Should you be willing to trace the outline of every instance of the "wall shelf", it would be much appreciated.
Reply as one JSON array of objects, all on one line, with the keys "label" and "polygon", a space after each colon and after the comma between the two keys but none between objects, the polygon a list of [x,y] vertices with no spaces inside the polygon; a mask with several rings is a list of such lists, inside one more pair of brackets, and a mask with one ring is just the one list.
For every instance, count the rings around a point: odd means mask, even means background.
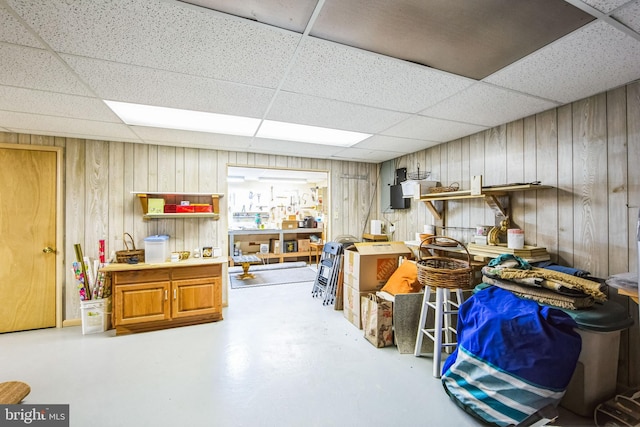
[{"label": "wall shelf", "polygon": [[[140,201],[144,219],[191,218],[209,218],[217,220],[220,216],[220,211],[219,200],[224,195],[220,193],[209,193],[169,192],[134,192],[131,193],[136,195]],[[148,213],[149,198],[154,198],[153,196],[167,200],[176,201],[179,205],[178,199],[201,199],[206,200],[209,204],[209,197],[212,208],[212,212],[178,213]]]},{"label": "wall shelf", "polygon": [[513,185],[482,187],[476,195],[470,190],[462,190],[440,193],[425,194],[420,196],[420,200],[425,203],[426,206],[435,218],[439,220],[443,220],[443,208],[437,209],[433,202],[440,201],[444,202],[451,200],[474,199],[482,198],[497,215],[508,217],[508,210],[498,198],[506,196],[513,192],[549,189],[553,187],[537,184],[513,184]]}]

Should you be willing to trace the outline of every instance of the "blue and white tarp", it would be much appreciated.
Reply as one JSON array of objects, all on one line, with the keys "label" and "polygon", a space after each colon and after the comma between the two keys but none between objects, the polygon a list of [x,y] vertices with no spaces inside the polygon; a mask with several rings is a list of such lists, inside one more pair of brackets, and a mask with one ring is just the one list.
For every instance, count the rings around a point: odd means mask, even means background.
[{"label": "blue and white tarp", "polygon": [[458,316],[458,347],[445,361],[442,378],[443,386],[452,399],[468,412],[488,423],[500,426],[517,425],[543,407],[550,405],[557,406],[564,394],[574,372],[581,349],[581,338],[574,329],[578,326],[571,317],[561,310],[541,305],[533,301],[521,299],[510,292],[496,287],[490,287],[478,292],[462,304]]}]

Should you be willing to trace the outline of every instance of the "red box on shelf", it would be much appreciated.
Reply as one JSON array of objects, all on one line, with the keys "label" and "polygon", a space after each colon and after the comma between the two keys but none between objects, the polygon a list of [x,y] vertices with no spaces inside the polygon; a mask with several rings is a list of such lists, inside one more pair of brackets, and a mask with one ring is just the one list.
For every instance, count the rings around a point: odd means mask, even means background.
[{"label": "red box on shelf", "polygon": [[177,205],[176,208],[176,213],[194,213],[195,211],[195,207],[190,205]]},{"label": "red box on shelf", "polygon": [[207,204],[194,204],[190,206],[192,206],[195,208],[194,212],[211,213],[212,211],[212,206]]},{"label": "red box on shelf", "polygon": [[165,204],[164,207],[164,213],[176,213],[177,204]]}]

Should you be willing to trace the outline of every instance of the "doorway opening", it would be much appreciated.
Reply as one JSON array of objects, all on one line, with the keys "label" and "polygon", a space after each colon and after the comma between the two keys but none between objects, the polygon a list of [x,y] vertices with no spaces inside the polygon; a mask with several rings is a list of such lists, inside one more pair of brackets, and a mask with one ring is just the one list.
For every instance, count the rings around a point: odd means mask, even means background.
[{"label": "doorway opening", "polygon": [[328,171],[303,170],[297,169],[257,167],[228,165],[227,170],[228,220],[228,230],[235,230],[265,228],[274,229],[281,228],[283,221],[303,221],[310,218],[323,225],[326,236],[329,226],[328,203],[329,175]]}]

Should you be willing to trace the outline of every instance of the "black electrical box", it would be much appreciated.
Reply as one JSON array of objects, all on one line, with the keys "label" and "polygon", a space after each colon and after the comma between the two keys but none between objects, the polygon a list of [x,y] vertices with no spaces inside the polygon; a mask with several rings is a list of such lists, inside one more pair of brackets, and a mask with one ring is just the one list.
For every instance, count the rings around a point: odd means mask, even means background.
[{"label": "black electrical box", "polygon": [[410,208],[410,204],[411,200],[410,198],[404,198],[403,195],[402,186],[399,184],[395,185],[390,185],[390,201],[392,209],[406,209]]}]

